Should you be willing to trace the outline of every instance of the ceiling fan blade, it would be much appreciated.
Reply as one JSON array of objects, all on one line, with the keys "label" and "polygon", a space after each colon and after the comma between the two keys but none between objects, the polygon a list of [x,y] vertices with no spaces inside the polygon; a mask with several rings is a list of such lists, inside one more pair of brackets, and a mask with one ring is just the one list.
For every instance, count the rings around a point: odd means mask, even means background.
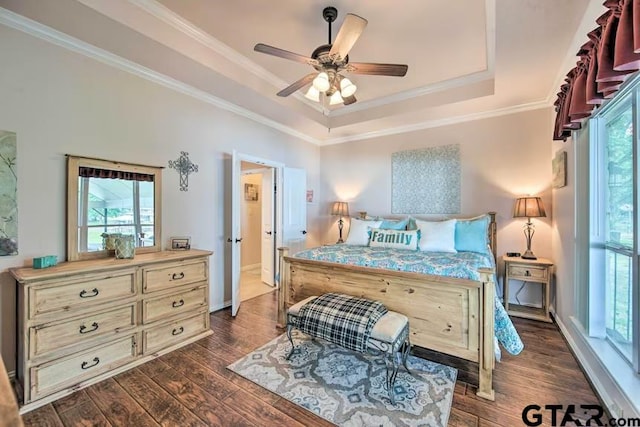
[{"label": "ceiling fan blade", "polygon": [[402,64],[388,64],[366,63],[352,63],[350,62],[346,68],[346,71],[356,74],[372,75],[395,76],[401,77],[405,76],[408,70],[408,65]]},{"label": "ceiling fan blade", "polygon": [[289,86],[277,93],[277,95],[281,97],[285,97],[290,95],[305,86],[311,83],[317,75],[317,73],[312,73],[303,77]]},{"label": "ceiling fan blade", "polygon": [[351,95],[351,96],[343,98],[343,102],[345,106],[348,105],[355,103],[357,100],[355,96],[356,95]]},{"label": "ceiling fan blade", "polygon": [[351,49],[362,33],[368,22],[367,20],[359,16],[352,14],[347,14],[334,42],[330,51],[330,55],[336,62],[336,59],[344,60]]},{"label": "ceiling fan blade", "polygon": [[312,64],[316,61],[311,58],[275,47],[260,43],[259,43],[254,46],[254,50],[258,52],[279,57],[301,63],[308,64]]}]

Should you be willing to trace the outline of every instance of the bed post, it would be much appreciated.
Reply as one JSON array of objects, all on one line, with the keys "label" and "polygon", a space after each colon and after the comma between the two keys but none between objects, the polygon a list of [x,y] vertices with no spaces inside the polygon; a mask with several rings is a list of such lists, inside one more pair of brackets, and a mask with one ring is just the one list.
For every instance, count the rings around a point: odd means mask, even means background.
[{"label": "bed post", "polygon": [[278,299],[276,326],[282,328],[286,327],[286,306],[289,299],[289,265],[285,258],[288,255],[289,249],[288,247],[278,247],[279,258],[278,260],[279,264]]},{"label": "bed post", "polygon": [[493,281],[494,269],[480,269],[482,285],[481,318],[479,358],[479,386],[476,394],[480,397],[493,401],[495,397],[493,386],[492,376],[495,365],[494,338],[495,333],[494,328],[495,304],[494,298],[495,286]]},{"label": "bed post", "polygon": [[491,249],[494,259],[497,263],[497,231],[496,216],[496,212],[492,211],[487,213],[490,217],[490,223],[488,229],[488,236]]}]

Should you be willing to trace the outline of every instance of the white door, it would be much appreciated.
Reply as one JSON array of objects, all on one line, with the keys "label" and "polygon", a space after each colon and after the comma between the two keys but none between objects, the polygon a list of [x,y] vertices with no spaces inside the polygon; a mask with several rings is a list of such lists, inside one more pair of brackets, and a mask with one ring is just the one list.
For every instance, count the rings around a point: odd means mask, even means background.
[{"label": "white door", "polygon": [[[231,231],[226,243],[232,247],[227,253],[230,260],[224,264],[231,267],[230,274],[225,274],[226,281],[230,278],[232,317],[237,314],[240,304],[241,245],[242,238],[241,221],[241,208],[240,203],[242,194],[241,181],[241,162],[244,161],[276,169],[275,186],[279,186],[283,179],[283,164],[233,151],[231,158],[231,179],[227,181],[232,184],[226,189],[230,192],[231,206],[230,219]],[[272,210],[275,214],[276,219],[272,225],[274,240],[274,252],[276,246],[282,246],[282,233],[278,231],[282,229],[282,222],[283,218],[281,206],[283,207],[282,192],[278,191],[275,198],[275,205]],[[278,274],[275,252],[274,254],[275,275]],[[225,282],[225,286],[229,286],[229,282]]]},{"label": "white door", "polygon": [[283,246],[288,247],[291,254],[306,248],[306,171],[302,169],[287,168],[285,167],[283,171],[283,188],[282,192],[283,200]]},{"label": "white door", "polygon": [[274,169],[270,168],[262,171],[262,224],[261,231],[262,235],[261,254],[261,281],[272,286],[274,285],[275,269],[275,255],[274,200]]},{"label": "white door", "polygon": [[239,294],[240,290],[240,285],[241,239],[242,241],[240,196],[241,192],[241,159],[235,149],[232,154],[231,202],[232,211],[231,218],[231,235],[228,242],[231,246],[231,278],[232,300],[232,316],[236,316],[241,303]]}]

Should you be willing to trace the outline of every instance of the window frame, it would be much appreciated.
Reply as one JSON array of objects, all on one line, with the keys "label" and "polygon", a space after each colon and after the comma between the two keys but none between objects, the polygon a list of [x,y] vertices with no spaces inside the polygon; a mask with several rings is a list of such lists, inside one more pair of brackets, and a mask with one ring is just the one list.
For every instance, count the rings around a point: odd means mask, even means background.
[{"label": "window frame", "polygon": [[[640,97],[640,80],[636,80],[633,84],[618,93],[615,98],[600,109],[589,121],[590,140],[589,149],[589,232],[589,273],[588,332],[591,337],[605,338],[607,343],[629,363],[635,373],[640,373],[640,263],[639,248],[640,214],[638,210],[640,195],[639,181],[640,161],[638,157],[640,142],[640,127],[638,109]],[[632,181],[633,191],[633,242],[631,248],[618,247],[607,242],[607,233],[606,210],[607,204],[606,167],[607,123],[615,119],[625,109],[630,107],[632,111],[633,132],[632,137],[633,165]],[[631,293],[630,310],[632,324],[631,341],[631,360],[614,344],[608,336],[606,329],[605,307],[602,303],[605,299],[606,289],[605,264],[607,250],[629,256],[631,268]]]}]

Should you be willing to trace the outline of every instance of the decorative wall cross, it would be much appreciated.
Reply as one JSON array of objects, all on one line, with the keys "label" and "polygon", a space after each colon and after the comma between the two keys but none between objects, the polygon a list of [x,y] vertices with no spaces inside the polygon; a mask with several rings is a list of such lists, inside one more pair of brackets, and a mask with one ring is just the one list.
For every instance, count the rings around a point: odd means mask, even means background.
[{"label": "decorative wall cross", "polygon": [[180,174],[180,191],[188,191],[188,174],[198,172],[198,165],[192,163],[188,157],[188,153],[181,150],[179,159],[174,161],[170,160],[168,163],[170,168],[176,169]]}]

